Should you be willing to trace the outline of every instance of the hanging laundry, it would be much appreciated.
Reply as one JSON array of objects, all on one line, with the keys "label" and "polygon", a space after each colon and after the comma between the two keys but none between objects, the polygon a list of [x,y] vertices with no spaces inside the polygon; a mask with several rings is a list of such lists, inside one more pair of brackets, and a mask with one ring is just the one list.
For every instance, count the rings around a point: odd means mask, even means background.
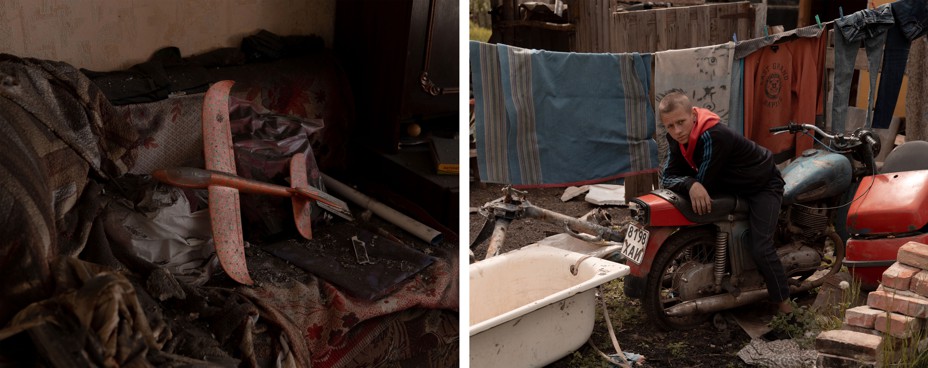
[{"label": "hanging laundry", "polygon": [[[912,68],[908,73],[908,83],[905,106],[906,108],[906,141],[921,140],[928,141],[928,68],[922,67],[917,68]],[[908,62],[911,65],[928,65],[928,38],[923,37],[912,41]]]},{"label": "hanging laundry", "polygon": [[876,81],[883,55],[883,49],[886,42],[887,30],[893,26],[894,20],[891,9],[888,5],[883,5],[875,9],[864,9],[835,20],[835,53],[834,88],[831,121],[832,130],[841,133],[846,131],[846,122],[849,92],[855,60],[862,41],[866,49],[868,65],[870,92],[866,109],[867,115],[863,126],[869,127],[871,120],[871,110],[876,89]]},{"label": "hanging laundry", "polygon": [[900,0],[890,4],[891,9],[895,23],[887,32],[879,86],[876,103],[873,114],[873,127],[884,129],[889,128],[897,101],[907,63],[906,63],[912,41],[925,35],[928,30],[928,4],[923,0]]},{"label": "hanging laundry", "polygon": [[733,41],[725,44],[703,47],[656,52],[654,56],[655,60],[654,80],[656,96],[655,101],[659,101],[668,90],[675,88],[683,90],[691,100],[694,106],[708,109],[720,116],[720,122],[727,124],[730,117],[730,96],[732,79]]},{"label": "hanging laundry", "polygon": [[[732,83],[732,65],[734,50],[734,42],[729,42],[724,44],[694,48],[656,52],[654,56],[655,60],[654,78],[655,98],[655,110],[657,104],[670,89],[680,89],[687,95],[694,106],[707,109],[718,115],[723,124],[729,124]],[[665,139],[657,139],[659,150],[659,162],[663,162],[669,149]],[[666,132],[659,120],[659,113],[655,111],[657,137],[664,138]]]},{"label": "hanging laundry", "polygon": [[732,61],[731,86],[729,108],[730,110],[729,115],[728,126],[734,131],[743,135],[744,133],[744,59],[737,59]]},{"label": "hanging laundry", "polygon": [[579,185],[606,181],[630,175],[655,171],[657,166],[657,146],[653,139],[655,123],[654,111],[650,101],[651,54],[596,54],[555,52],[522,49],[510,46],[471,42],[470,49],[472,86],[475,98],[476,133],[479,174],[486,182],[509,183],[526,187]]},{"label": "hanging laundry", "polygon": [[812,147],[812,140],[808,136],[783,134],[772,135],[768,128],[785,125],[790,122],[815,124],[816,115],[822,113],[823,92],[822,87],[826,38],[820,36],[813,38],[800,38],[764,47],[745,58],[744,73],[745,102],[744,121],[745,136],[762,146],[771,150],[777,163],[793,158],[804,150]]}]

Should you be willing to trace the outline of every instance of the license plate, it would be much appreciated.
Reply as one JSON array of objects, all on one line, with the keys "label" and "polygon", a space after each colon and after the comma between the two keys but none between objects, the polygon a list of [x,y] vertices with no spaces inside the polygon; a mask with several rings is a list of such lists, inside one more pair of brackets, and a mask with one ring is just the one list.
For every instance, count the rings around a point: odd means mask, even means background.
[{"label": "license plate", "polygon": [[649,237],[649,231],[643,228],[634,225],[630,225],[625,238],[625,242],[622,253],[625,257],[636,264],[641,264],[647,245]]}]

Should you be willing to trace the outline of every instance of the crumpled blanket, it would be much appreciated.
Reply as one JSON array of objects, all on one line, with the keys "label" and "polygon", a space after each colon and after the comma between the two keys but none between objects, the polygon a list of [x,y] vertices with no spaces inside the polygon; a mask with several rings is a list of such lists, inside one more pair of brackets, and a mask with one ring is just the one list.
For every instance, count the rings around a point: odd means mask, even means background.
[{"label": "crumpled blanket", "polygon": [[89,235],[92,221],[99,209],[97,202],[99,187],[93,184],[90,177],[106,179],[121,175],[133,164],[135,156],[132,149],[137,143],[137,133],[115,114],[100,90],[76,69],[65,63],[18,57],[6,54],[0,55],[0,170],[0,235],[4,242],[0,248],[0,268],[5,274],[0,296],[0,324],[6,322],[14,312],[47,294],[48,260],[58,254],[75,255],[81,251]]},{"label": "crumpled blanket", "polygon": [[[221,365],[169,353],[161,350],[173,335],[168,323],[157,310],[142,303],[133,284],[122,274],[108,270],[104,267],[65,256],[55,261],[55,297],[31,304],[18,313],[7,328],[0,330],[0,343],[24,332],[32,341],[36,352],[21,351],[19,364],[40,363],[27,361],[40,356],[53,366],[144,367],[150,367],[176,364],[204,366],[217,366]],[[227,364],[235,361],[227,358],[223,362]]]}]

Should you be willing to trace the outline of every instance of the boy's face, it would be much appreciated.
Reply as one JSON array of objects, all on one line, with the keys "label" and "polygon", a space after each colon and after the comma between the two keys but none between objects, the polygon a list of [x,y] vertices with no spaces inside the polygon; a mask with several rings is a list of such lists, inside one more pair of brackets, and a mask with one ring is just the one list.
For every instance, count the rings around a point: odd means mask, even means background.
[{"label": "boy's face", "polygon": [[696,113],[695,108],[689,108],[689,109],[681,107],[667,113],[662,113],[660,117],[663,125],[672,138],[681,144],[687,144],[690,133],[694,127],[696,118]]}]

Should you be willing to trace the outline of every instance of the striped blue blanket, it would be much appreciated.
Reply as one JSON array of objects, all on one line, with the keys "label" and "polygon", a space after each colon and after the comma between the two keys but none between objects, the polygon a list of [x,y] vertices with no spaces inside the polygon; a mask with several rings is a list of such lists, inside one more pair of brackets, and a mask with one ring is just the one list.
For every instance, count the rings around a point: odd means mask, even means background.
[{"label": "striped blue blanket", "polygon": [[523,187],[563,186],[602,182],[630,175],[655,171],[658,164],[656,143],[652,138],[655,127],[654,110],[649,97],[651,54],[593,54],[540,51],[471,41],[470,47],[471,80],[475,101],[477,153],[481,179],[486,182],[514,184]]}]

